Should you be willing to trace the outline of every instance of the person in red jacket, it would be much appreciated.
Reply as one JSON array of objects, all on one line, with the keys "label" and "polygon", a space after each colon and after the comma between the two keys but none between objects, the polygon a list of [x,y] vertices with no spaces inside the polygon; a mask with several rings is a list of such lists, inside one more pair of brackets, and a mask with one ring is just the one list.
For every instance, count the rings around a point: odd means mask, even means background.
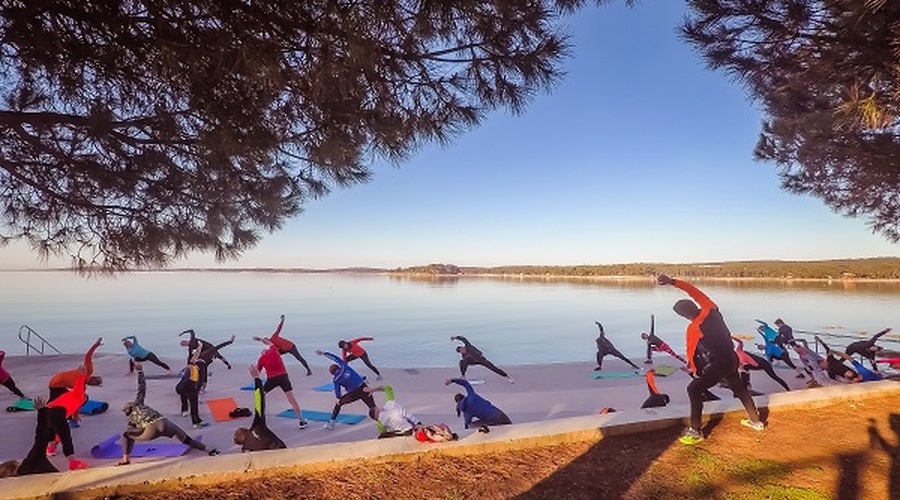
[{"label": "person in red jacket", "polygon": [[[297,359],[307,370],[307,377],[313,374],[306,360],[300,354],[295,344],[291,341],[280,336],[285,320],[283,313],[280,317],[280,321],[274,333],[270,336],[268,340],[277,347],[281,355],[288,353]],[[264,338],[253,336],[254,340],[262,342]]]},{"label": "person in red jacket", "polygon": [[83,374],[86,376],[86,384],[96,386],[102,384],[102,379],[97,376],[93,376],[93,364],[92,360],[94,352],[102,343],[102,338],[98,338],[84,356],[82,365],[75,369],[59,372],[54,375],[48,383],[49,393],[49,401],[52,401],[61,395],[69,391],[74,385],[77,378]]},{"label": "person in red jacket", "polygon": [[687,358],[690,370],[696,376],[687,387],[691,408],[690,427],[680,439],[683,444],[696,444],[704,439],[701,430],[703,395],[709,388],[724,380],[744,406],[750,418],[741,420],[741,424],[756,430],[764,430],[764,423],[760,421],[758,411],[745,383],[738,374],[739,360],[733,346],[731,334],[716,304],[702,292],[688,282],[672,278],[666,275],[658,275],[659,285],[672,285],[686,292],[693,300],[683,299],[676,302],[672,308],[677,314],[690,321],[686,331]]},{"label": "person in red jacket", "polygon": [[260,339],[263,343],[269,346],[261,355],[256,365],[257,370],[266,372],[267,379],[262,389],[266,394],[277,387],[281,388],[292,407],[299,421],[299,426],[302,430],[308,426],[308,422],[303,418],[301,409],[297,401],[292,392],[292,386],[278,347],[268,339]]},{"label": "person in red jacket", "polygon": [[358,344],[363,341],[370,341],[375,340],[371,337],[360,337],[349,341],[342,340],[338,342],[338,346],[342,351],[342,359],[348,363],[353,360],[357,359],[361,359],[367,367],[369,367],[377,376],[376,380],[382,380],[382,377],[379,371],[371,362],[365,349]]},{"label": "person in red jacket", "polygon": [[47,455],[54,455],[56,451],[56,442],[62,442],[64,455],[69,459],[69,470],[83,469],[90,467],[87,463],[74,457],[75,452],[68,420],[77,413],[80,408],[88,399],[85,390],[87,378],[85,367],[79,367],[80,373],[70,390],[47,403],[48,413],[47,417],[50,429],[55,433],[57,439],[48,446]]}]

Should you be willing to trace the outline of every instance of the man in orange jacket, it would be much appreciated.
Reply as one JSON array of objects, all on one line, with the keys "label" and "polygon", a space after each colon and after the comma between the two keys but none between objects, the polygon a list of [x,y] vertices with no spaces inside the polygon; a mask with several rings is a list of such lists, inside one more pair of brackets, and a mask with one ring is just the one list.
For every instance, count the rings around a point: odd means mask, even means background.
[{"label": "man in orange jacket", "polygon": [[739,360],[733,347],[731,334],[716,304],[702,292],[688,282],[672,278],[666,275],[658,275],[659,285],[672,285],[686,292],[693,300],[681,299],[674,304],[673,309],[677,314],[690,321],[686,331],[687,359],[694,378],[687,387],[691,408],[690,427],[680,439],[683,444],[695,444],[703,440],[701,429],[703,393],[723,379],[744,405],[749,418],[741,420],[741,424],[756,430],[764,430],[764,423],[760,421],[758,411],[745,383],[740,377],[738,372]]}]

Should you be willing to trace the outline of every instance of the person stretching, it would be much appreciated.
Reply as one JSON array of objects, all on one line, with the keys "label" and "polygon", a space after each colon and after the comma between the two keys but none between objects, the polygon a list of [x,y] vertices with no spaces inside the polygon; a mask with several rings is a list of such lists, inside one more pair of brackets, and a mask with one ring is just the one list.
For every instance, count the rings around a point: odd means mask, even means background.
[{"label": "person stretching", "polygon": [[[854,383],[883,380],[883,376],[881,373],[867,369],[859,362],[853,359],[851,355],[841,351],[828,349],[826,345],[826,353],[851,363],[855,371],[856,377],[853,376],[848,373],[843,377]],[[824,342],[821,343],[825,346]]]},{"label": "person stretching", "polygon": [[655,319],[654,315],[651,315],[651,320],[650,333],[643,332],[640,337],[645,340],[647,344],[647,356],[644,364],[652,364],[652,351],[665,352],[677,359],[685,365],[688,365],[688,362],[671,348],[668,344],[655,335]]},{"label": "person stretching", "polygon": [[129,374],[133,373],[135,368],[135,362],[140,362],[149,361],[165,369],[169,375],[173,374],[169,366],[160,360],[156,355],[139,344],[135,335],[123,337],[122,342],[127,352],[130,357],[129,362]]},{"label": "person stretching", "polygon": [[456,350],[461,356],[459,363],[460,374],[463,379],[466,377],[467,368],[472,365],[480,365],[507,379],[509,383],[514,383],[514,379],[508,375],[505,371],[497,367],[485,357],[481,351],[467,340],[463,335],[450,336],[451,341],[459,341],[463,343],[462,347],[457,345]]},{"label": "person stretching", "polygon": [[600,322],[595,322],[599,329],[599,335],[595,341],[597,346],[597,351],[596,356],[597,366],[593,371],[598,371],[602,370],[603,358],[607,355],[612,355],[624,361],[630,365],[636,370],[640,370],[641,369],[626,357],[606,338],[604,328]]},{"label": "person stretching", "polygon": [[367,367],[373,371],[376,375],[376,380],[382,380],[382,377],[379,371],[370,361],[366,350],[359,345],[360,342],[365,341],[371,341],[375,339],[371,337],[360,337],[349,341],[342,340],[338,342],[338,346],[341,350],[341,356],[344,361],[348,363],[356,359],[361,359]]},{"label": "person stretching", "polygon": [[251,365],[249,371],[254,380],[254,418],[250,428],[239,427],[234,431],[234,443],[241,446],[241,452],[247,452],[286,448],[285,443],[266,425],[265,396],[259,370],[255,365]]},{"label": "person stretching", "polygon": [[25,396],[17,386],[8,371],[3,368],[2,364],[6,354],[4,350],[0,350],[0,384],[8,388],[12,393],[16,395],[20,398],[25,398]]},{"label": "person stretching", "polygon": [[655,384],[655,375],[653,370],[648,370],[646,374],[646,378],[649,396],[641,406],[642,409],[650,408],[665,407],[670,401],[670,397],[666,394],[661,394]]},{"label": "person stretching", "polygon": [[87,376],[86,384],[93,386],[101,385],[102,379],[98,376],[93,376],[93,355],[96,350],[102,343],[102,338],[98,338],[85,354],[82,365],[75,369],[58,372],[51,378],[48,384],[49,394],[48,402],[52,401],[61,395],[64,394],[74,387],[75,381],[83,374]]},{"label": "person stretching", "polygon": [[[701,430],[703,399],[703,393],[723,379],[742,403],[748,415],[748,419],[742,419],[741,424],[756,430],[763,430],[765,426],[759,417],[758,411],[745,383],[738,374],[738,357],[734,350],[731,334],[716,304],[696,287],[687,282],[663,274],[658,276],[658,284],[663,285],[672,285],[687,293],[693,300],[683,299],[676,302],[672,308],[677,314],[690,321],[686,331],[687,358],[690,370],[699,376],[689,383],[687,389],[691,407],[690,426],[679,440],[684,444],[696,444],[704,439]],[[697,365],[704,367],[698,372]]]},{"label": "person stretching", "polygon": [[259,358],[256,367],[259,371],[266,371],[267,378],[262,390],[267,394],[277,387],[281,388],[292,407],[298,419],[298,424],[300,429],[304,429],[308,426],[308,422],[303,418],[301,409],[297,401],[292,392],[292,387],[287,370],[281,357],[278,347],[268,339],[261,339],[263,343],[269,346],[262,354]]},{"label": "person stretching", "polygon": [[848,344],[845,350],[846,354],[850,355],[857,354],[863,358],[868,359],[872,366],[874,371],[878,371],[875,355],[884,349],[880,346],[876,345],[878,339],[892,330],[891,328],[887,328],[874,335],[870,339],[862,341],[858,341]]},{"label": "person stretching", "polygon": [[[280,336],[285,320],[283,313],[280,317],[280,321],[275,331],[268,340],[273,344],[277,346],[280,353],[282,355],[289,353],[297,359],[304,367],[307,371],[306,375],[309,376],[313,374],[307,362],[300,354],[295,344],[291,341]],[[254,336],[254,340],[262,342],[264,340],[260,337]]]},{"label": "person stretching", "polygon": [[736,344],[735,351],[738,356],[739,362],[739,372],[747,387],[750,391],[750,376],[749,371],[762,370],[772,379],[781,385],[787,391],[791,390],[785,381],[777,375],[770,362],[763,357],[752,353],[745,352],[743,348],[743,340],[733,336],[732,339]]},{"label": "person stretching", "polygon": [[48,459],[46,453],[47,445],[55,440],[55,433],[51,427],[49,421],[49,410],[46,406],[46,401],[41,398],[34,398],[34,406],[37,411],[37,423],[33,445],[26,457],[18,466],[15,475],[21,476],[54,472],[60,472]]},{"label": "person stretching", "polygon": [[509,417],[501,410],[486,399],[477,394],[467,380],[459,378],[445,380],[445,386],[453,383],[457,384],[465,388],[467,393],[465,396],[459,393],[455,394],[454,399],[456,403],[456,407],[457,417],[461,414],[464,418],[464,428],[468,429],[470,425],[474,424],[480,426],[479,431],[484,432],[489,432],[488,426],[492,426],[507,425],[512,423]]},{"label": "person stretching", "polygon": [[[191,438],[179,427],[170,421],[157,411],[145,404],[146,384],[142,366],[140,363],[135,363],[134,367],[137,372],[138,382],[138,389],[135,401],[126,403],[122,409],[128,421],[128,429],[122,434],[123,442],[123,455],[121,460],[117,465],[130,465],[130,457],[136,441],[149,441],[161,436],[174,438],[194,449],[201,451],[207,451],[205,444]],[[210,456],[217,455],[221,452],[214,448],[207,452]]]},{"label": "person stretching", "polygon": [[830,377],[826,371],[827,367],[827,361],[816,353],[815,351],[809,348],[808,343],[805,339],[794,338],[792,345],[811,380],[807,382],[807,387],[811,388],[816,387],[836,385],[838,383]]},{"label": "person stretching", "polygon": [[72,388],[48,403],[48,420],[49,426],[56,436],[54,441],[49,444],[46,450],[46,454],[51,456],[56,454],[56,443],[62,442],[63,451],[69,462],[69,470],[84,469],[89,467],[88,463],[74,458],[74,447],[68,420],[73,417],[88,399],[85,390],[87,378],[86,369],[82,366]]},{"label": "person stretching", "polygon": [[844,358],[838,355],[839,351],[833,350],[818,336],[815,336],[815,342],[822,345],[825,352],[825,362],[821,364],[831,379],[841,383],[856,383],[861,382],[861,377],[857,372],[847,366],[843,361]]},{"label": "person stretching", "polygon": [[[198,338],[193,329],[189,329],[180,333],[179,336],[183,335],[186,333],[190,334],[190,340],[182,340],[179,344],[183,347],[187,347],[188,354],[187,359],[189,363],[197,349],[201,352],[212,349],[214,345],[206,340]],[[232,366],[221,354],[218,350],[210,351],[216,353],[204,365],[202,373],[200,373],[201,391],[204,390],[208,380],[208,366],[215,359],[219,359],[230,370]]]},{"label": "person stretching", "polygon": [[329,430],[333,430],[342,406],[356,401],[361,400],[368,406],[370,413],[376,406],[373,396],[366,391],[367,385],[363,377],[350,367],[344,360],[329,352],[315,351],[319,355],[323,355],[334,362],[328,367],[333,379],[333,384],[336,401],[331,416],[330,421],[325,423],[324,427]]},{"label": "person stretching", "polygon": [[375,420],[379,432],[378,439],[400,436],[408,436],[412,434],[416,428],[422,425],[419,419],[414,416],[399,403],[395,399],[393,388],[390,384],[374,387],[367,387],[363,390],[370,394],[380,391],[385,392],[385,404],[381,407],[377,406],[369,410],[369,416]]},{"label": "person stretching", "polygon": [[181,398],[181,408],[182,416],[186,416],[189,409],[193,428],[202,428],[210,425],[199,418],[199,394],[203,386],[203,375],[206,371],[207,364],[213,360],[220,349],[234,342],[235,337],[233,334],[230,340],[211,347],[201,352],[199,348],[195,350],[191,359],[181,373],[181,378],[174,388]]},{"label": "person stretching", "polygon": [[786,348],[778,343],[779,334],[766,323],[760,320],[756,320],[760,325],[757,329],[764,341],[764,345],[757,344],[757,348],[764,351],[766,359],[771,363],[773,359],[782,361],[797,372],[796,378],[805,378],[805,372],[796,366],[791,359],[789,353]]},{"label": "person stretching", "polygon": [[780,318],[779,318],[774,321],[775,326],[778,328],[776,337],[774,340],[776,344],[783,348],[787,346],[793,346],[795,339],[793,333],[793,329]]}]

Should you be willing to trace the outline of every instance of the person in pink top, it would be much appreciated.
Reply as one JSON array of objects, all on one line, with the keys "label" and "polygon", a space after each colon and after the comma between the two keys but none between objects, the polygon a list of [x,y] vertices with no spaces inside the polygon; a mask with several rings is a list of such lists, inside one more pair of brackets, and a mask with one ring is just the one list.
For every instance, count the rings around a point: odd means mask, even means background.
[{"label": "person in pink top", "polygon": [[358,344],[363,341],[370,341],[375,340],[371,337],[359,337],[348,342],[343,340],[338,342],[338,346],[342,351],[342,359],[348,363],[353,360],[357,359],[361,359],[377,376],[376,380],[382,380],[382,377],[379,371],[371,362],[365,349]]},{"label": "person in pink top", "polygon": [[25,398],[24,394],[17,387],[14,381],[7,370],[5,370],[2,366],[3,361],[5,357],[5,351],[0,350],[0,385],[7,387],[10,391],[16,395],[21,398]]},{"label": "person in pink top", "polygon": [[260,340],[269,347],[261,354],[256,365],[257,369],[261,372],[266,371],[266,381],[262,389],[266,394],[277,387],[281,388],[285,394],[299,420],[299,426],[302,430],[308,426],[308,422],[303,418],[300,406],[297,401],[292,392],[292,386],[278,347],[268,339],[262,339]]}]

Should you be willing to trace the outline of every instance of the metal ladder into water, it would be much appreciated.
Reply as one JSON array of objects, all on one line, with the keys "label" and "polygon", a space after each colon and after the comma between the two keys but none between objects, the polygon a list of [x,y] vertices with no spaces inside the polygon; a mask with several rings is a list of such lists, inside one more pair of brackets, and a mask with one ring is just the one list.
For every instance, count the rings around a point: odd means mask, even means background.
[{"label": "metal ladder into water", "polygon": [[[52,353],[45,353],[45,348],[48,347],[53,350],[57,354],[63,354],[56,347],[27,325],[23,325],[19,328],[18,335],[19,340],[26,344],[26,356],[30,355],[31,351],[33,351],[37,354],[43,355]],[[35,342],[36,344],[38,339],[41,343],[36,347],[32,342],[32,337],[36,338]]]}]

